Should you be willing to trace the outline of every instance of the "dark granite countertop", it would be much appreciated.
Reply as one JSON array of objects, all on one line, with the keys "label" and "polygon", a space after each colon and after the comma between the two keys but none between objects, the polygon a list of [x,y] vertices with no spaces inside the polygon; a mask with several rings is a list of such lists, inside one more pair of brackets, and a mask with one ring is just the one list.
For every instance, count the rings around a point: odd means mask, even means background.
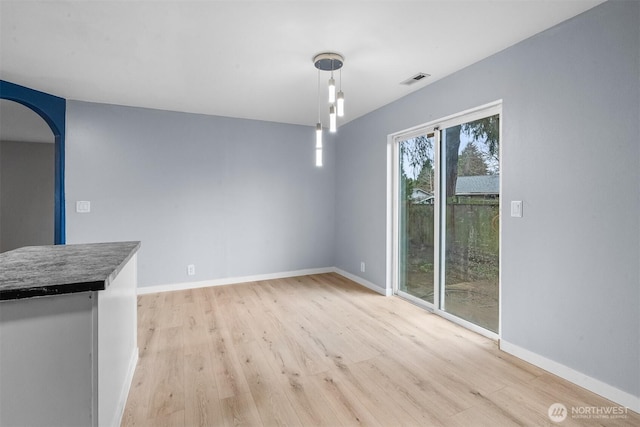
[{"label": "dark granite countertop", "polygon": [[80,292],[105,290],[131,257],[136,253],[140,246],[140,242],[118,242],[114,243],[104,243],[25,247],[0,254],[0,300],[9,300]]}]

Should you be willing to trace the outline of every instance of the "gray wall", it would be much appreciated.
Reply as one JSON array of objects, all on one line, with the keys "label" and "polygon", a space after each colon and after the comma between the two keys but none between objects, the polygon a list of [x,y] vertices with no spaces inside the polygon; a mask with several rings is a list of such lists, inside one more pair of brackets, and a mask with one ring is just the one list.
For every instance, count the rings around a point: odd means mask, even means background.
[{"label": "gray wall", "polygon": [[39,143],[7,141],[0,141],[0,253],[27,245],[50,245],[54,243],[54,163],[55,147],[54,143]]},{"label": "gray wall", "polygon": [[[283,272],[333,266],[334,206],[334,147],[328,140],[325,150],[325,167],[314,167],[314,133],[311,127],[70,101],[67,105],[66,169],[67,243],[133,240],[143,241],[139,256],[139,286],[159,285]],[[77,200],[91,201],[91,213],[81,214],[74,212]],[[196,264],[196,276],[187,276],[187,264]]]},{"label": "gray wall", "polygon": [[[340,128],[336,144],[336,266],[384,287],[386,274],[386,139],[389,134],[496,100],[503,99],[502,182],[502,339],[634,395],[640,397],[640,127],[640,2],[612,2],[606,3],[346,125]],[[524,200],[524,218],[510,218],[508,204],[510,200]],[[359,261],[367,262],[367,273],[359,273]]]}]

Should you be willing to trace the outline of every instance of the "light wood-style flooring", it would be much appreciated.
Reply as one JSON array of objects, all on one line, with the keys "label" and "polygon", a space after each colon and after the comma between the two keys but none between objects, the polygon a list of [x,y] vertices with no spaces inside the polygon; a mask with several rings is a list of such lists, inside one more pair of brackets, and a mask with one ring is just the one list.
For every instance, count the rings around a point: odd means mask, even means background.
[{"label": "light wood-style flooring", "polygon": [[596,395],[498,350],[497,344],[398,298],[381,296],[335,273],[139,296],[138,310],[140,356],[123,417],[123,426],[384,426],[512,426],[577,425],[640,426],[640,415],[629,411],[624,419],[575,419],[570,415],[560,424],[552,423],[547,415],[549,406],[557,402],[564,404],[570,413],[572,407],[603,407],[618,406]]}]

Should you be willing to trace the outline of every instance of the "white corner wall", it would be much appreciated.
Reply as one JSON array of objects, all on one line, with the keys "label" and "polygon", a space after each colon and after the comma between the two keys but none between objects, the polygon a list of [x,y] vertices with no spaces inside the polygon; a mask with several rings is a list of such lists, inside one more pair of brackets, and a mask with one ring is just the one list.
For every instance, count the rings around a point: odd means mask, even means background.
[{"label": "white corner wall", "polygon": [[[386,283],[386,187],[387,135],[398,131],[498,100],[503,100],[502,179],[502,341],[509,349],[521,349],[520,355],[549,369],[640,412],[640,3],[636,1],[609,1],[587,12],[535,36],[342,127],[336,142],[336,267],[384,288]],[[509,218],[509,200],[524,200],[524,218]],[[359,273],[360,261],[367,262],[367,273]]]}]

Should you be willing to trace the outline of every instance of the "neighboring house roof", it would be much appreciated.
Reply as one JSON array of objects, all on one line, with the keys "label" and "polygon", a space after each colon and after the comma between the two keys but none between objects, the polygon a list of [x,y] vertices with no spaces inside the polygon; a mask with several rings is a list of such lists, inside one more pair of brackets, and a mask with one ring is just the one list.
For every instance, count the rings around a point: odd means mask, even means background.
[{"label": "neighboring house roof", "polygon": [[410,197],[410,198],[414,204],[433,204],[433,199],[434,197],[432,193],[426,191],[419,188],[414,188]]},{"label": "neighboring house roof", "polygon": [[490,194],[498,195],[500,187],[499,179],[499,175],[486,175],[484,176],[460,176],[457,178],[456,189],[456,195],[467,195]]},{"label": "neighboring house roof", "polygon": [[[499,175],[487,175],[485,176],[461,176],[457,177],[456,190],[456,195],[461,196],[486,195],[499,195]],[[418,204],[432,204],[434,196],[429,192],[418,188],[414,188],[410,196],[413,203]]]},{"label": "neighboring house roof", "polygon": [[419,188],[414,188],[410,197],[413,199],[418,199],[425,198],[431,196],[432,196],[432,194],[426,191]]}]

